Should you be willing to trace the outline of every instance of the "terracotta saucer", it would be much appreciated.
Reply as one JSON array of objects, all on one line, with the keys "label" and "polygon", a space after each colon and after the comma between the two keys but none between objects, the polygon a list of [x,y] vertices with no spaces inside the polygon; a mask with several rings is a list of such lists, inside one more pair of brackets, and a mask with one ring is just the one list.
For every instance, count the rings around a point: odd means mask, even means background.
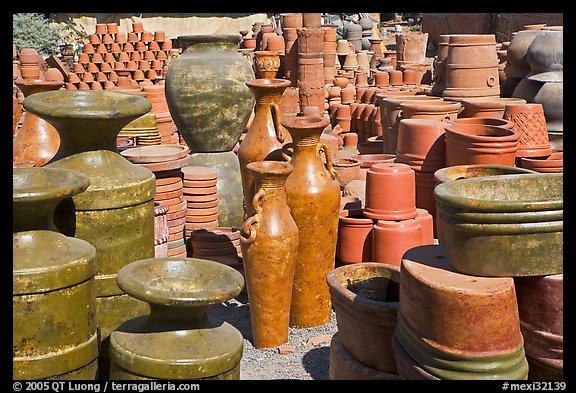
[{"label": "terracotta saucer", "polygon": [[206,180],[183,180],[183,186],[188,188],[207,187],[212,187],[217,185],[217,179],[210,179]]},{"label": "terracotta saucer", "polygon": [[204,195],[217,193],[217,186],[214,186],[210,187],[183,187],[183,192],[184,194],[193,195]]},{"label": "terracotta saucer", "polygon": [[189,165],[182,168],[183,178],[185,180],[191,180],[195,181],[204,180],[212,180],[217,179],[217,171],[215,168],[211,167],[195,166]]},{"label": "terracotta saucer", "polygon": [[174,219],[175,218],[167,220],[167,224],[168,228],[181,226],[185,224],[186,220],[186,216],[183,217]]},{"label": "terracotta saucer", "polygon": [[169,234],[168,239],[168,243],[178,241],[180,241],[184,239],[184,236],[182,232],[179,233]]},{"label": "terracotta saucer", "polygon": [[167,193],[181,190],[180,191],[184,192],[182,183],[180,182],[173,182],[175,183],[171,183],[163,185],[156,185],[156,193]]},{"label": "terracotta saucer", "polygon": [[207,222],[197,223],[190,222],[186,222],[185,227],[185,233],[187,237],[189,237],[193,231],[201,229],[207,229],[208,230],[217,228],[219,224],[218,220],[216,219],[217,220]]},{"label": "terracotta saucer", "polygon": [[212,194],[203,195],[189,194],[184,194],[183,197],[187,202],[194,202],[192,203],[199,202],[208,202],[216,200],[218,200],[218,196],[217,192]]},{"label": "terracotta saucer", "polygon": [[[166,205],[170,207],[175,205],[179,205],[183,202],[187,202],[180,196],[178,196],[173,198],[167,199],[162,199],[158,201],[160,201]],[[154,199],[155,201],[158,199]]]},{"label": "terracotta saucer", "polygon": [[187,208],[192,209],[201,209],[214,207],[219,205],[219,201],[216,197],[216,199],[206,202],[193,202],[187,201]]},{"label": "terracotta saucer", "polygon": [[168,228],[169,234],[183,233],[185,226],[185,224],[182,224],[177,226],[171,227]]},{"label": "terracotta saucer", "polygon": [[[172,205],[168,205],[169,209],[169,210],[168,214],[176,213],[184,211],[185,213],[187,209],[187,203],[185,200],[181,200],[179,203]],[[162,201],[162,203],[166,204],[165,201]]]},{"label": "terracotta saucer", "polygon": [[187,213],[187,209],[185,208],[179,211],[169,212],[166,215],[166,219],[168,220],[172,220],[181,218],[185,217]]},{"label": "terracotta saucer", "polygon": [[214,221],[218,219],[218,213],[213,214],[205,215],[200,215],[196,216],[190,215],[187,214],[185,219],[187,223],[199,223],[210,222]]},{"label": "terracotta saucer", "polygon": [[[168,161],[152,163],[139,163],[139,165],[148,169],[152,171],[152,172],[173,170],[174,169],[180,169],[187,166],[191,163],[192,159],[192,155],[187,155],[181,158]],[[145,146],[148,147],[156,147],[154,146]]]},{"label": "terracotta saucer", "polygon": [[188,207],[187,210],[187,215],[192,216],[204,216],[209,215],[218,214],[219,211],[218,206],[214,206],[216,207],[204,208],[192,208]]},{"label": "terracotta saucer", "polygon": [[186,146],[171,144],[167,144],[163,145],[155,145],[143,146],[124,150],[120,154],[132,162],[137,164],[144,163],[156,163],[177,160],[185,157],[189,150]]},{"label": "terracotta saucer", "polygon": [[183,195],[183,189],[181,188],[174,191],[164,192],[157,192],[154,198],[155,201],[161,201],[175,198],[184,196]]}]

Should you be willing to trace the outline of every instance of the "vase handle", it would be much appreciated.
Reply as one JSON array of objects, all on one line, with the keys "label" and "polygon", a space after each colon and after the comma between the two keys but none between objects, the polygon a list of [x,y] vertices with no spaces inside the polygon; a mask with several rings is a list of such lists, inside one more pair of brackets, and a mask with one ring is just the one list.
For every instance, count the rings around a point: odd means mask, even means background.
[{"label": "vase handle", "polygon": [[289,148],[293,148],[293,143],[286,143],[288,144],[283,145],[281,149],[281,154],[284,160],[290,163],[292,158],[287,152]]},{"label": "vase handle", "polygon": [[[253,207],[255,211],[255,215],[247,219],[244,223],[242,227],[241,237],[241,241],[246,244],[251,244],[255,240],[257,232],[257,227],[260,221],[262,209],[261,204],[261,200],[265,194],[262,190],[259,190],[254,196],[252,200]],[[249,234],[246,238],[245,234]]]},{"label": "vase handle", "polygon": [[283,127],[281,123],[281,119],[282,113],[278,104],[276,103],[272,103],[270,107],[271,109],[271,113],[273,120],[276,136],[278,140],[280,143],[284,143],[285,139],[284,133],[283,131]]},{"label": "vase handle", "polygon": [[326,166],[328,171],[331,175],[334,180],[337,180],[337,175],[335,170],[333,166],[332,159],[330,155],[330,151],[327,145],[323,143],[318,143],[317,146],[317,150],[318,152],[323,151],[325,156],[326,162]]}]

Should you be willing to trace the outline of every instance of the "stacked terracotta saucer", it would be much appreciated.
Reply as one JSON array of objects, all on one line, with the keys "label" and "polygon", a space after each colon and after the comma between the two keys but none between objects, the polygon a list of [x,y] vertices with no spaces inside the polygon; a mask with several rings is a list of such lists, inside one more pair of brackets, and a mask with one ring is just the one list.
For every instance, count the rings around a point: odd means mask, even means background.
[{"label": "stacked terracotta saucer", "polygon": [[182,168],[183,178],[183,196],[187,203],[187,208],[185,230],[186,238],[190,237],[194,230],[202,229],[211,230],[218,227],[218,202],[217,183],[218,177],[216,168],[211,167],[195,166],[190,165]]},{"label": "stacked terracotta saucer", "polygon": [[196,258],[207,259],[222,263],[233,267],[242,272],[243,268],[241,256],[240,241],[240,230],[235,228],[227,227],[218,227],[214,229],[198,229],[191,232],[191,236],[186,239],[186,243],[189,256]]},{"label": "stacked terracotta saucer", "polygon": [[177,144],[163,145],[142,146],[128,149],[119,153],[132,162],[150,170],[156,175],[156,194],[153,201],[160,202],[169,208],[166,216],[168,231],[167,253],[169,257],[186,257],[186,248],[184,232],[186,220],[187,206],[183,191],[182,168],[190,165],[191,157],[187,148]]}]

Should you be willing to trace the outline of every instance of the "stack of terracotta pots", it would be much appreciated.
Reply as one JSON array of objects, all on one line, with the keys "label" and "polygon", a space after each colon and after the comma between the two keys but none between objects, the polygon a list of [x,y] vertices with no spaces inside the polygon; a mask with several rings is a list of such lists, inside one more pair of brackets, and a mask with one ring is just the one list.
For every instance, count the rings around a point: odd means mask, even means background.
[{"label": "stack of terracotta pots", "polygon": [[231,266],[242,272],[243,268],[241,256],[240,241],[240,230],[228,227],[218,227],[213,229],[199,229],[193,230],[186,240],[189,256],[196,258],[212,260],[218,262]]},{"label": "stack of terracotta pots", "polygon": [[325,113],[325,90],[323,58],[324,58],[324,30],[321,25],[320,13],[317,18],[306,18],[307,25],[303,14],[303,28],[297,28],[298,62],[298,79],[297,84],[299,95],[299,101],[301,110],[308,106],[317,107],[321,116]]},{"label": "stack of terracotta pots", "polygon": [[148,85],[155,84],[164,77],[173,49],[171,40],[167,40],[164,31],[151,32],[143,30],[141,22],[134,22],[129,33],[119,31],[117,23],[101,24],[96,24],[96,31],[89,35],[89,42],[84,44],[82,52],[78,54],[78,61],[73,64],[73,72],[68,74],[66,88],[72,90],[76,89],[91,90],[109,89],[117,84],[119,75],[127,75],[133,82],[133,86]]},{"label": "stack of terracotta pots", "polygon": [[333,80],[337,73],[336,63],[337,57],[336,47],[337,45],[337,25],[322,25],[323,34],[323,64],[324,78],[325,84],[332,84]]},{"label": "stack of terracotta pots", "polygon": [[426,58],[426,53],[428,41],[428,33],[422,32],[401,32],[395,34],[396,44],[396,65],[395,69],[403,71],[410,70],[416,73],[416,79],[418,84],[422,82],[429,83],[431,82],[433,66],[433,59]]},{"label": "stack of terracotta pots", "polygon": [[154,256],[157,258],[168,257],[168,240],[169,234],[168,230],[167,215],[169,210],[168,206],[155,200],[154,205],[154,233],[155,237],[154,242]]},{"label": "stack of terracotta pots", "polygon": [[179,140],[176,126],[172,119],[171,113],[168,108],[165,93],[165,83],[158,83],[154,85],[143,86],[142,91],[147,94],[146,97],[152,104],[152,108],[151,113],[156,115],[158,131],[160,138],[160,144],[172,144],[179,143]]},{"label": "stack of terracotta pots", "polygon": [[[219,223],[218,216],[219,213],[217,185],[218,175],[215,168],[190,165],[182,168],[184,187],[183,192],[183,196],[187,203],[187,207],[185,231],[186,239],[190,239],[194,230],[201,229],[211,230],[217,228]],[[189,252],[189,256],[193,255]],[[189,251],[192,251],[189,246]]]},{"label": "stack of terracotta pots", "polygon": [[191,157],[187,148],[178,144],[167,145],[145,146],[130,148],[119,153],[132,162],[153,172],[156,178],[156,192],[153,201],[162,203],[168,207],[166,215],[168,232],[167,253],[169,257],[186,257],[185,232],[187,202],[185,198],[182,177],[182,169],[190,164]]}]

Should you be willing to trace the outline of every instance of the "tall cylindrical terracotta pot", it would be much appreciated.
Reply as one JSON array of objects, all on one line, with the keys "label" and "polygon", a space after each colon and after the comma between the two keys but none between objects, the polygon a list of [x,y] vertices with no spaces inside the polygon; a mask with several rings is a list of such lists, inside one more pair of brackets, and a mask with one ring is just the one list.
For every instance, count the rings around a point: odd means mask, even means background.
[{"label": "tall cylindrical terracotta pot", "polygon": [[[299,231],[298,257],[295,273],[290,316],[290,326],[299,327],[310,327],[324,324],[330,319],[331,303],[325,275],[334,268],[340,205],[340,185],[336,179],[329,152],[325,144],[319,143],[320,137],[329,122],[328,117],[286,115],[282,123],[292,135],[294,150],[290,161],[294,169],[286,181],[286,188],[288,204]],[[321,155],[322,150],[327,161],[325,165]]]},{"label": "tall cylindrical terracotta pot", "polygon": [[[98,323],[104,349],[111,331],[128,317],[142,315],[147,309],[147,305],[127,296],[116,284],[116,274],[121,267],[135,260],[154,256],[154,215],[155,177],[153,172],[130,162],[119,154],[116,145],[116,138],[123,126],[151,110],[151,104],[145,97],[110,91],[59,90],[59,91],[37,93],[26,98],[23,104],[27,110],[43,118],[55,127],[59,133],[61,142],[58,152],[45,167],[71,169],[86,174],[90,179],[90,186],[83,192],[63,201],[57,206],[54,217],[55,224],[63,234],[85,240],[96,248],[98,256],[98,273],[96,277],[96,299]],[[107,351],[102,349],[101,359],[107,359]],[[107,363],[103,360],[100,365],[105,371]]]},{"label": "tall cylindrical terracotta pot", "polygon": [[290,213],[286,197],[285,183],[292,170],[292,165],[286,162],[266,161],[256,161],[248,164],[246,169],[251,171],[254,179],[256,192],[253,198],[254,213],[245,221],[241,235],[241,243],[247,291],[250,304],[250,314],[252,329],[252,341],[255,348],[273,347],[286,343],[288,338],[290,310],[298,248],[298,228]]},{"label": "tall cylindrical terracotta pot", "polygon": [[232,151],[239,139],[251,115],[255,99],[245,83],[255,78],[251,63],[237,50],[241,35],[215,35],[185,35],[177,38],[184,52],[171,62],[166,74],[165,91],[168,108],[181,136],[189,147],[193,157],[193,165],[217,167],[219,179],[218,192],[229,197],[218,199],[220,226],[242,227],[243,220],[242,193],[240,167],[237,158]]},{"label": "tall cylindrical terracotta pot", "polygon": [[265,78],[245,82],[257,100],[254,109],[254,116],[246,134],[239,147],[237,154],[240,165],[242,181],[244,214],[246,219],[254,213],[252,199],[255,193],[254,182],[251,172],[246,167],[250,162],[269,160],[282,161],[281,149],[289,135],[281,124],[283,115],[280,109],[281,97],[286,88],[290,85],[290,81],[283,79]]},{"label": "tall cylindrical terracotta pot", "polygon": [[38,380],[47,379],[70,380],[76,379],[95,380],[98,374],[98,354],[99,342],[96,317],[96,295],[95,276],[98,270],[96,248],[84,240],[66,236],[58,231],[53,222],[54,211],[59,202],[86,190],[90,183],[89,177],[77,171],[42,167],[38,168],[17,168],[13,170],[13,319],[13,378],[19,380]]}]

